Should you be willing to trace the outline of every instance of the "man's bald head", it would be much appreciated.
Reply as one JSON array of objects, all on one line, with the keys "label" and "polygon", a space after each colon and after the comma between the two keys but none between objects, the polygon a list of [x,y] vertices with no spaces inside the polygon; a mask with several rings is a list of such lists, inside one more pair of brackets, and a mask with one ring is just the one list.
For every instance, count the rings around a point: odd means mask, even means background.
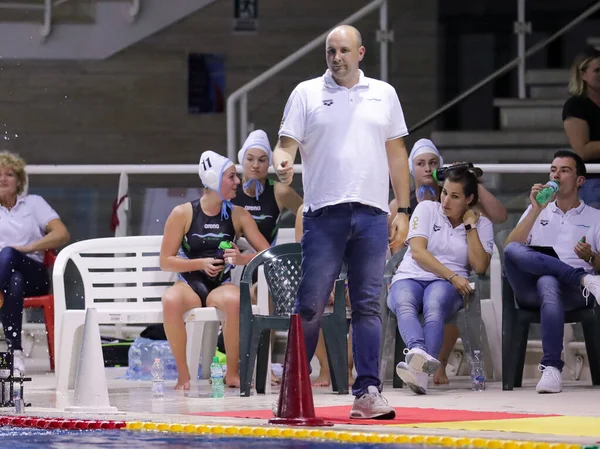
[{"label": "man's bald head", "polygon": [[358,30],[352,26],[346,25],[342,25],[333,29],[326,38],[326,58],[328,67],[335,82],[342,86],[349,88],[355,85],[358,81],[360,76],[359,65],[363,58],[366,50],[362,45],[362,39]]},{"label": "man's bald head", "polygon": [[332,30],[328,35],[326,41],[326,46],[331,38],[348,38],[352,39],[355,44],[357,48],[362,46],[362,37],[360,32],[354,27],[350,25],[340,25]]}]

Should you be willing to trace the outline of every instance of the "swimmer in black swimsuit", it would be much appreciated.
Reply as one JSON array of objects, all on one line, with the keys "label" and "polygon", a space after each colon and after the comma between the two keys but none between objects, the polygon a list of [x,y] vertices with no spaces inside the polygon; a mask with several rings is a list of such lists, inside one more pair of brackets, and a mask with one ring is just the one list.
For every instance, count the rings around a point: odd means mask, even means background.
[{"label": "swimmer in black swimsuit", "polygon": [[175,207],[166,221],[160,256],[161,270],[179,273],[180,281],[165,291],[162,299],[164,328],[176,362],[178,373],[176,389],[189,390],[191,379],[186,360],[186,335],[183,315],[190,309],[205,306],[215,307],[225,312],[224,331],[225,345],[227,349],[227,364],[226,385],[239,388],[239,288],[229,282],[230,266],[245,265],[253,258],[252,254],[241,254],[236,245],[225,251],[223,259],[215,258],[220,241],[235,241],[237,236],[243,234],[258,253],[270,246],[259,231],[255,221],[247,211],[231,204],[239,182],[234,165],[230,160],[212,151],[205,151],[200,158],[199,174],[205,189],[200,199],[190,203],[185,203]]},{"label": "swimmer in black swimsuit", "polygon": [[272,153],[267,134],[262,130],[256,130],[250,133],[238,155],[238,160],[243,169],[242,182],[238,187],[236,197],[232,200],[233,204],[245,208],[255,220],[260,231],[270,244],[273,244],[277,234],[281,212],[285,209],[289,209],[294,214],[302,203],[302,199],[292,187],[267,178],[268,170],[271,163]]}]

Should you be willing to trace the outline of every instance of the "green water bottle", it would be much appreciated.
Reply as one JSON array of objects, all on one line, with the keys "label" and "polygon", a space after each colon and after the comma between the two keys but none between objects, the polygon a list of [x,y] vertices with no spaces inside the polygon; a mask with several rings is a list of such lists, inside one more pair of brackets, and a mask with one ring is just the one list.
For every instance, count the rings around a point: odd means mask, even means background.
[{"label": "green water bottle", "polygon": [[560,185],[559,181],[553,180],[546,183],[541,191],[537,193],[535,199],[540,205],[544,205],[549,202],[552,197],[558,190]]},{"label": "green water bottle", "polygon": [[[217,250],[217,254],[216,258],[218,258],[224,260],[224,258],[225,250],[229,249],[233,249],[233,245],[231,242],[227,241],[221,241]],[[225,266],[221,273],[218,280],[222,280],[222,279],[226,272],[230,270],[232,266],[228,264],[225,264]]]}]

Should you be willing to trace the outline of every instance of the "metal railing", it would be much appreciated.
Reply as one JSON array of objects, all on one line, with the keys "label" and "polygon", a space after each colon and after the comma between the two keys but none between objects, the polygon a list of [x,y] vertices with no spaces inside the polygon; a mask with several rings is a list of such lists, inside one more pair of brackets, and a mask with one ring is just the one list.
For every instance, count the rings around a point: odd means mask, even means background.
[{"label": "metal railing", "polygon": [[[117,204],[121,204],[116,210],[119,220],[119,224],[115,232],[115,236],[121,236],[128,235],[128,218],[129,202],[127,198],[129,187],[129,175],[189,174],[194,175],[198,173],[198,166],[194,164],[152,165],[126,165],[27,165],[27,176],[38,175],[119,175],[119,180],[117,192]],[[487,174],[530,174],[534,173],[545,174],[549,173],[549,164],[476,164]],[[588,173],[600,173],[600,164],[590,164],[586,167]],[[298,174],[302,174],[302,165],[296,164],[293,171]],[[242,173],[242,166],[236,165],[237,172]],[[274,170],[270,166],[269,173],[273,174]]]},{"label": "metal railing", "polygon": [[600,0],[589,7],[583,12],[544,41],[534,45],[525,52],[525,36],[527,25],[524,21],[524,0],[519,0],[519,19],[514,28],[525,27],[519,35],[518,47],[519,55],[515,58],[444,105],[409,129],[409,133],[413,133],[436,119],[450,108],[461,102],[491,82],[518,66],[519,68],[519,98],[525,98],[525,60],[536,53],[586,19],[596,12],[600,10]]},{"label": "metal railing", "polygon": [[[240,107],[240,126],[239,131],[240,143],[246,139],[248,132],[248,102],[247,95],[250,91],[295,62],[325,42],[329,30],[328,30],[298,50],[232,93],[228,98],[226,107],[227,117],[227,155],[232,161],[236,159],[238,149],[236,141],[236,103],[239,99]],[[388,43],[393,40],[393,33],[388,30],[388,15],[387,0],[374,0],[352,15],[342,20],[339,24],[352,24],[379,8],[380,29],[377,34],[380,45],[380,79],[384,81],[388,80]]]}]

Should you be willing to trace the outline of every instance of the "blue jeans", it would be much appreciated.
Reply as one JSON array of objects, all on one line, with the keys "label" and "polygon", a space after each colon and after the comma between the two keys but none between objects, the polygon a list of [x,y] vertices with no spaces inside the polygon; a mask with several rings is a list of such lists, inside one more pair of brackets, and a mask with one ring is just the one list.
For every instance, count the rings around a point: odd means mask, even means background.
[{"label": "blue jeans", "polygon": [[301,316],[308,360],[314,356],[318,339],[321,318],[335,281],[345,260],[348,267],[348,284],[352,313],[351,317],[354,361],[357,373],[357,377],[352,387],[355,397],[364,394],[370,385],[380,388],[379,369],[379,352],[381,340],[381,320],[379,299],[382,288],[386,254],[388,243],[388,230],[387,213],[379,209],[357,203],[344,203],[306,212],[303,216],[301,279],[294,309]]},{"label": "blue jeans", "polygon": [[585,181],[579,192],[580,198],[588,205],[595,208],[600,209],[600,178],[593,178]]},{"label": "blue jeans", "polygon": [[[432,356],[437,358],[443,341],[444,329],[444,323],[459,310],[463,307],[463,298],[449,281],[443,280],[424,281],[409,279],[403,279],[392,283],[387,303],[389,308],[396,315],[401,336],[408,349],[420,348]],[[419,313],[423,313],[423,326],[419,318]]]},{"label": "blue jeans", "polygon": [[44,295],[48,293],[50,284],[47,270],[41,262],[34,260],[11,247],[5,247],[0,252],[0,290],[4,295],[4,304],[2,308],[2,321],[6,338],[11,341],[14,350],[22,350],[21,341],[23,303],[24,297]]},{"label": "blue jeans", "polygon": [[[550,366],[562,370],[564,363],[561,358],[563,347],[564,325],[564,312],[586,307],[586,301],[582,294],[580,283],[582,278],[587,273],[581,268],[574,268],[554,257],[542,254],[521,243],[512,242],[505,246],[504,255],[505,261],[504,266],[505,274],[514,291],[519,308],[540,310],[543,357],[540,363],[545,366]],[[589,302],[593,305],[594,298],[590,298]]]}]

